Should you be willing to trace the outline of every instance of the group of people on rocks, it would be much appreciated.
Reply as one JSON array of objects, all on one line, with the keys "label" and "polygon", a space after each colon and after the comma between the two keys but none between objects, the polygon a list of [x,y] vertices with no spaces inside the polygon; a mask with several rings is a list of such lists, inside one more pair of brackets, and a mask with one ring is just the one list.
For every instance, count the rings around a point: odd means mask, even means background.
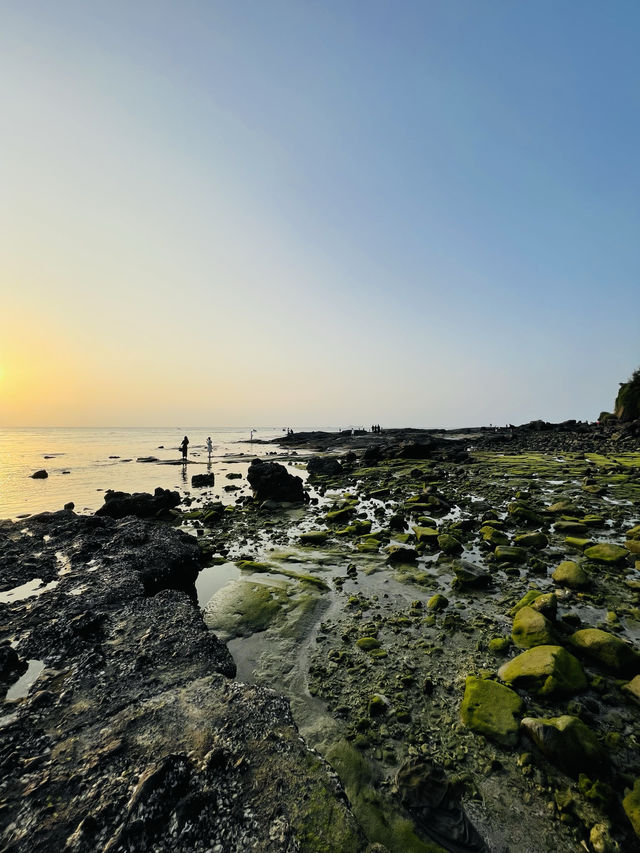
[{"label": "group of people on rocks", "polygon": [[[180,445],[180,449],[182,453],[182,458],[183,462],[187,462],[187,455],[188,451],[189,441],[188,437],[185,435]],[[210,462],[211,459],[213,447],[211,436],[208,436],[205,444],[208,456]]]},{"label": "group of people on rocks", "polygon": [[380,434],[382,430],[381,431],[381,427],[378,423],[378,425],[372,425],[371,428],[371,432],[373,433]]}]

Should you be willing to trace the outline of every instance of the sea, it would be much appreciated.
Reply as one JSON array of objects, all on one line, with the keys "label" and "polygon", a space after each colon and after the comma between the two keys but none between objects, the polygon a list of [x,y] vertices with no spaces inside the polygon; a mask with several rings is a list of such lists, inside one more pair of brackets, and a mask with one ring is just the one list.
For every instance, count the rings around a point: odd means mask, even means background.
[{"label": "sea", "polygon": [[[106,489],[130,492],[152,492],[157,487],[175,489],[184,495],[193,493],[191,478],[194,474],[211,472],[216,475],[216,484],[210,496],[228,504],[248,488],[244,479],[252,458],[268,458],[278,452],[278,446],[260,443],[283,437],[287,431],[280,427],[249,428],[245,427],[117,428],[0,428],[0,519],[14,519],[45,511],[55,511],[72,502],[76,512],[92,512],[102,506]],[[179,446],[185,434],[189,437],[188,465],[182,465]],[[214,445],[210,460],[206,449],[206,440],[210,436]],[[295,431],[308,431],[312,429],[335,430],[327,427],[294,427]],[[47,479],[33,479],[32,474],[46,469]]]}]

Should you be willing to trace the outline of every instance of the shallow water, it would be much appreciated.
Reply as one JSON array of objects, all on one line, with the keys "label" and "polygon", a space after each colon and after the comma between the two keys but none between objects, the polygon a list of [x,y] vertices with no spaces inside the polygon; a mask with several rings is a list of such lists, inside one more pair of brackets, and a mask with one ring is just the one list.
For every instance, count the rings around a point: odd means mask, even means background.
[{"label": "shallow water", "polygon": [[[222,486],[239,484],[246,489],[246,481],[227,479],[226,474],[236,472],[244,477],[251,459],[257,456],[264,457],[276,450],[273,446],[249,443],[251,429],[246,427],[183,427],[178,428],[94,428],[0,429],[0,518],[15,518],[34,513],[59,510],[68,502],[74,502],[76,512],[93,511],[102,505],[104,492],[108,489],[127,491],[152,491],[157,487],[176,489],[184,493],[191,491],[191,476],[210,471],[216,475],[215,487],[204,490],[196,489],[193,494],[210,493],[210,497],[230,503],[239,492],[225,492]],[[283,428],[270,427],[254,430],[254,438],[262,442],[284,435]],[[188,465],[182,466],[179,444],[186,433],[190,439]],[[209,464],[205,443],[209,435],[215,448]],[[42,468],[48,472],[48,478],[33,480],[31,475]],[[159,461],[148,463],[135,461],[147,457],[154,457]]]}]

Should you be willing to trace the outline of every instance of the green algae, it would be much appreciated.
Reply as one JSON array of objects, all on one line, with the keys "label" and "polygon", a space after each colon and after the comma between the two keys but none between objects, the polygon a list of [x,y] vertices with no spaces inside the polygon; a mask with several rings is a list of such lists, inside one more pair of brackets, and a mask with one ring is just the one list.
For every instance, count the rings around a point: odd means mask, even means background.
[{"label": "green algae", "polygon": [[326,757],[338,775],[344,787],[352,809],[370,842],[381,844],[391,853],[447,853],[438,844],[418,838],[411,821],[376,791],[378,780],[372,768],[354,746],[343,740],[334,744],[327,753]]}]

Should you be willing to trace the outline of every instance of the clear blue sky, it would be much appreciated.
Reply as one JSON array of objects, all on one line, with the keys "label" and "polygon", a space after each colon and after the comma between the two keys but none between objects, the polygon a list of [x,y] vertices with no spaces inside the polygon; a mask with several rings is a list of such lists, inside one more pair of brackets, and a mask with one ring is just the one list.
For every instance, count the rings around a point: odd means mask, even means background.
[{"label": "clear blue sky", "polygon": [[640,363],[640,5],[636,2],[457,0],[325,0],[38,2],[6,0],[0,6],[0,187],[0,270],[5,304],[0,321],[0,425],[219,423],[369,424],[433,426],[593,418],[611,406],[619,383]]}]

